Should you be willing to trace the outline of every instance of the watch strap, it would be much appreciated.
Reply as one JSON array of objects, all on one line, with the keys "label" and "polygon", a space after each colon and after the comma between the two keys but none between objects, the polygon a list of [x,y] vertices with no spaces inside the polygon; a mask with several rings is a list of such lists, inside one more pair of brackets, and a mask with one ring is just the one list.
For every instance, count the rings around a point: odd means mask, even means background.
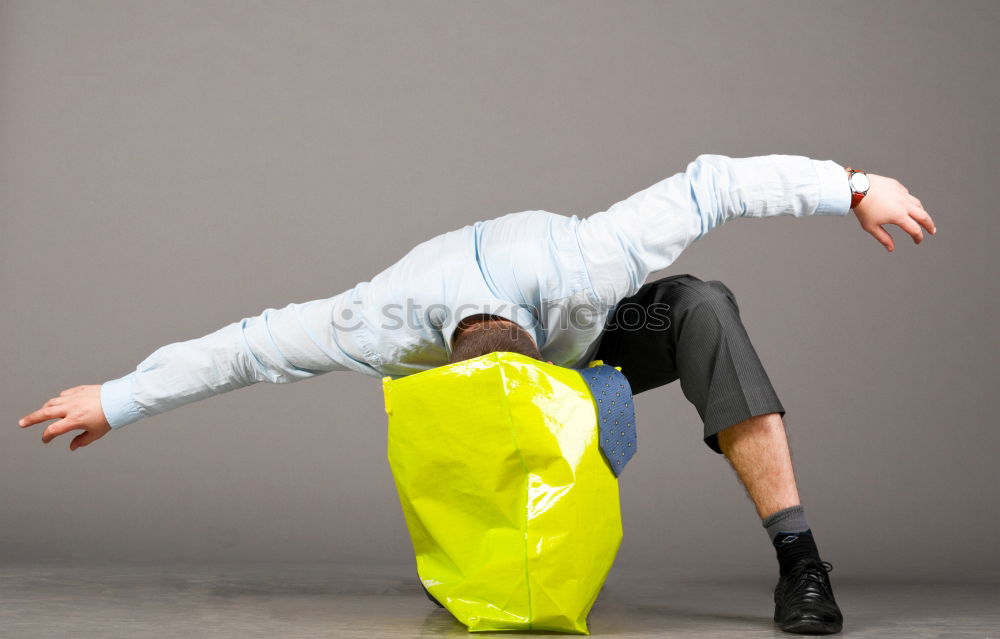
[{"label": "watch strap", "polygon": [[849,186],[852,192],[852,196],[850,206],[851,209],[855,208],[863,199],[867,193],[867,191],[863,192],[856,191],[850,179],[854,173],[863,172],[863,170],[855,169],[851,167],[844,167],[848,174]]}]

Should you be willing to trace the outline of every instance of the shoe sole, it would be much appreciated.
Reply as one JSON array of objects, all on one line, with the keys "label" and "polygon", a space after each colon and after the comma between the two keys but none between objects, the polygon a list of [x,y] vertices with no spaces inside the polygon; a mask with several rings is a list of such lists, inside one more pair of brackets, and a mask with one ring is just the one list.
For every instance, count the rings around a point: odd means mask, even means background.
[{"label": "shoe sole", "polygon": [[781,625],[779,623],[779,629],[785,632],[800,634],[825,635],[839,633],[842,629],[842,623],[832,622],[824,622],[816,620],[803,620]]}]

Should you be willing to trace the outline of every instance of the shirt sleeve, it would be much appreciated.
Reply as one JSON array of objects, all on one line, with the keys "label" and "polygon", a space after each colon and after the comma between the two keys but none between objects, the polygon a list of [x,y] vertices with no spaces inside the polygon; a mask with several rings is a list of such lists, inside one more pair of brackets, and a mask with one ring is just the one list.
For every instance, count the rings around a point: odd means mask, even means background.
[{"label": "shirt sleeve", "polygon": [[280,309],[268,308],[259,316],[245,318],[199,338],[165,345],[152,353],[126,376],[103,383],[100,394],[103,410],[110,426],[114,429],[186,404],[260,382],[289,383],[337,370],[355,370],[370,374],[377,374],[359,355],[353,354],[342,343],[344,336],[331,319],[341,295],[328,299],[290,304]]},{"label": "shirt sleeve", "polygon": [[693,242],[713,228],[735,217],[846,215],[850,209],[850,190],[844,167],[832,161],[822,161],[800,156],[780,155],[740,158],[703,154],[690,163],[685,172],[676,174],[580,222],[577,234],[595,295],[604,303],[614,304],[637,291],[650,273],[667,267]]}]

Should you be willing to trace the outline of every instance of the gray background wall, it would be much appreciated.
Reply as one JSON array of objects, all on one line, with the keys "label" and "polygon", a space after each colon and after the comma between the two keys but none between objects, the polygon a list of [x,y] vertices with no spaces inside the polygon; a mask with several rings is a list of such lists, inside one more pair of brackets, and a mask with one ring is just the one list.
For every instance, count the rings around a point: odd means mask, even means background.
[{"label": "gray background wall", "polygon": [[[200,336],[265,308],[333,295],[381,270],[419,241],[479,219],[530,208],[585,216],[677,172],[701,152],[745,157],[780,152],[834,160],[902,180],[936,218],[940,233],[917,248],[894,231],[899,248],[890,256],[850,218],[734,222],[699,241],[668,271],[724,281],[736,292],[749,330],[785,403],[803,499],[824,554],[842,575],[912,576],[1000,572],[996,457],[1000,439],[993,414],[998,377],[996,158],[1000,11],[994,2],[517,2],[498,3],[0,2],[0,261],[1,313],[0,559],[68,559],[413,561],[385,455],[385,421],[376,380],[337,373],[286,386],[256,385],[129,426],[71,454],[65,437],[40,445],[41,426],[21,431],[15,421],[64,388],[116,379],[160,345]],[[641,396],[639,454],[622,480],[625,537],[618,564],[676,571],[773,572],[773,557],[754,511],[725,462],[702,445],[698,417],[675,386]]]}]

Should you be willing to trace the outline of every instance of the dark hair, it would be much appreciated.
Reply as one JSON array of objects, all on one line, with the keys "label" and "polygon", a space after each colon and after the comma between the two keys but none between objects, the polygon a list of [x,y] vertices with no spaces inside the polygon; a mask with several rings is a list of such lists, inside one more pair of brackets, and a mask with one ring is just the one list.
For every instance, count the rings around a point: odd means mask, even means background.
[{"label": "dark hair", "polygon": [[[463,321],[459,326],[449,361],[452,363],[474,358],[493,352],[513,352],[541,360],[542,356],[535,342],[525,330],[516,324],[506,321],[492,321],[489,316],[474,316]],[[480,321],[484,325],[467,328],[472,324]]]}]

